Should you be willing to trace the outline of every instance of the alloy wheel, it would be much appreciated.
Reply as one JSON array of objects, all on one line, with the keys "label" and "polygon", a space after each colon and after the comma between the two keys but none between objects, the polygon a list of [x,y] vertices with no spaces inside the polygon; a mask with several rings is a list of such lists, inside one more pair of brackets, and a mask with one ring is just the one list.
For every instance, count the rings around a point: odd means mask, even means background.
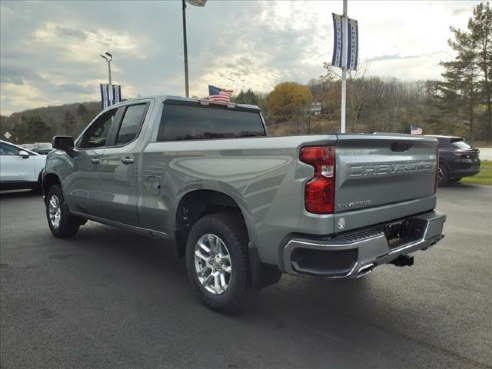
[{"label": "alloy wheel", "polygon": [[204,234],[197,242],[194,249],[194,258],[195,270],[199,281],[206,290],[212,294],[219,295],[225,293],[231,281],[232,273],[232,264],[230,254],[228,248],[221,238],[214,234]]},{"label": "alloy wheel", "polygon": [[56,229],[58,229],[60,225],[61,215],[60,201],[57,195],[53,194],[50,198],[49,201],[49,205],[48,209],[49,215],[49,219],[52,226]]}]

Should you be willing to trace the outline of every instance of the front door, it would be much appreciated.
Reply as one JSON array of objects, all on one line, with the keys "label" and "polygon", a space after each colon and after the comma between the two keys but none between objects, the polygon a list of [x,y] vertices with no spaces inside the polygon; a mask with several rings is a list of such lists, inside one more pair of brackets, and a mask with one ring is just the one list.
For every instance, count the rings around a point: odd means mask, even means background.
[{"label": "front door", "polygon": [[103,162],[102,161],[103,155],[109,142],[111,135],[119,116],[117,113],[118,109],[111,109],[98,116],[89,126],[78,140],[72,154],[72,162],[74,167],[71,175],[67,177],[65,187],[66,191],[65,196],[71,210],[94,216],[102,216],[102,205],[101,200],[103,196],[101,176]]}]

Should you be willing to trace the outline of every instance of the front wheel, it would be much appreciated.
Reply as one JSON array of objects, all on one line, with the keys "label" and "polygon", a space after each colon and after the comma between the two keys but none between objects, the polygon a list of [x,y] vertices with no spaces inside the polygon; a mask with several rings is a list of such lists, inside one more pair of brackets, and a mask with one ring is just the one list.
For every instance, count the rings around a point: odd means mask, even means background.
[{"label": "front wheel", "polygon": [[50,189],[46,201],[46,212],[48,224],[51,231],[54,236],[60,238],[70,238],[75,236],[78,231],[80,224],[77,217],[73,216],[70,212],[65,202],[62,191],[59,185],[53,185]]},{"label": "front wheel", "polygon": [[242,309],[253,297],[257,291],[251,285],[250,271],[248,255],[248,236],[246,228],[241,218],[234,214],[226,213],[208,215],[200,219],[193,227],[188,238],[186,249],[186,262],[189,279],[195,293],[206,306],[214,310],[224,312],[232,312]]}]

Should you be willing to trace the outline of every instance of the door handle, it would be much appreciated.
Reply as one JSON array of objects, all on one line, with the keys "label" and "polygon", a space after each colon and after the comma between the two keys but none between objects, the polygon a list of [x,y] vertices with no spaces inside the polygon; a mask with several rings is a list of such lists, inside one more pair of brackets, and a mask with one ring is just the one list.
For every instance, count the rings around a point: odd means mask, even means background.
[{"label": "door handle", "polygon": [[128,157],[126,157],[121,159],[121,162],[126,165],[133,164],[134,162],[134,158]]},{"label": "door handle", "polygon": [[95,164],[99,164],[100,163],[100,159],[98,158],[92,158],[91,161],[91,163]]}]

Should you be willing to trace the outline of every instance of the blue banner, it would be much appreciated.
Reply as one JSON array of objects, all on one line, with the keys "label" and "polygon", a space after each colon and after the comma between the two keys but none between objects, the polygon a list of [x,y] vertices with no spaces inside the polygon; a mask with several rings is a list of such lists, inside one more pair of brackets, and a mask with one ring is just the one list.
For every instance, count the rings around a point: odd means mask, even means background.
[{"label": "blue banner", "polygon": [[112,85],[111,91],[112,93],[110,97],[110,91],[109,84],[100,84],[101,98],[101,109],[103,110],[112,105],[118,103],[122,101],[121,92],[121,86],[119,85]]},{"label": "blue banner", "polygon": [[348,46],[347,65],[347,69],[352,70],[357,70],[358,60],[358,21],[348,18]]},{"label": "blue banner", "polygon": [[100,84],[101,98],[101,109],[103,110],[107,108],[107,107],[111,105],[110,103],[109,94],[109,85],[107,84]]},{"label": "blue banner", "polygon": [[343,37],[342,16],[332,13],[333,18],[334,36],[334,43],[332,61],[332,66],[342,68],[342,56],[344,51],[343,42]]},{"label": "blue banner", "polygon": [[121,94],[121,86],[119,85],[112,85],[113,97],[113,104],[114,104],[118,103],[122,101]]}]

